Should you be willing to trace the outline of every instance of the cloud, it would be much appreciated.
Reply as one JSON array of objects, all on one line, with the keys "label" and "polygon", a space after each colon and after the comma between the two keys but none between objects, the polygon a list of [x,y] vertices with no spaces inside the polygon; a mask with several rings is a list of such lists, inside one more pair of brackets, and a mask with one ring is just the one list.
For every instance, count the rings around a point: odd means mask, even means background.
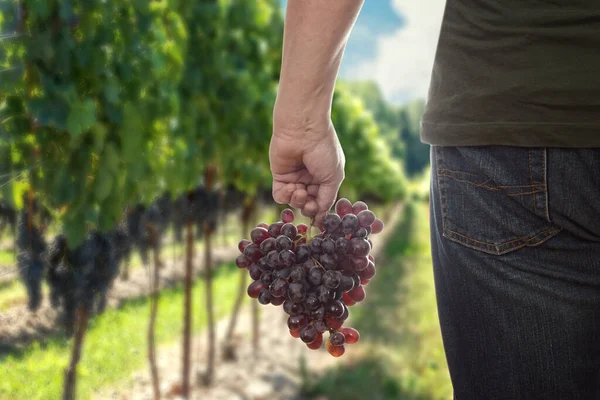
[{"label": "cloud", "polygon": [[402,103],[418,97],[424,98],[427,93],[445,4],[445,0],[390,0],[394,9],[404,20],[404,24],[397,30],[391,34],[383,35],[377,41],[375,56],[351,66],[346,71],[344,78],[374,80],[378,82],[386,98],[395,103]]}]

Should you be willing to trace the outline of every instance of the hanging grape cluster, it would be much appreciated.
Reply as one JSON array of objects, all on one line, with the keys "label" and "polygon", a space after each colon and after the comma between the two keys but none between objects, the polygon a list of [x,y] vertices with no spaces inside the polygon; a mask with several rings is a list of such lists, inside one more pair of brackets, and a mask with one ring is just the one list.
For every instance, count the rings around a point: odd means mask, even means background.
[{"label": "hanging grape cluster", "polygon": [[323,344],[323,334],[329,331],[329,338],[325,343],[326,350],[337,358],[345,353],[344,345],[356,343],[360,335],[355,329],[342,326],[349,316],[349,307],[364,300],[366,295],[364,287],[375,275],[375,262],[371,253],[372,245],[369,236],[383,231],[383,224],[368,207],[365,203],[360,201],[353,204],[343,197],[336,204],[335,211],[324,218],[322,232],[311,238],[307,224],[294,224],[294,213],[289,208],[281,212],[281,221],[268,225],[263,222],[251,231],[249,240],[240,240],[239,249],[242,253],[236,260],[237,267],[247,269],[253,281],[248,287],[248,295],[263,304],[283,305],[283,309],[289,316],[287,323],[292,336],[300,339],[311,349],[319,349]]}]

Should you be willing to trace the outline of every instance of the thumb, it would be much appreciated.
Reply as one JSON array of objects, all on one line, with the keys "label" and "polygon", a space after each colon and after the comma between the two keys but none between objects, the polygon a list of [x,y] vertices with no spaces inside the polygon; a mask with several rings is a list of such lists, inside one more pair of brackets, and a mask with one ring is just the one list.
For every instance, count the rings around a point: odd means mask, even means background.
[{"label": "thumb", "polygon": [[315,223],[318,227],[322,227],[324,217],[329,211],[333,205],[337,196],[340,184],[322,184],[319,188],[316,199],[318,209],[317,213],[315,217]]}]

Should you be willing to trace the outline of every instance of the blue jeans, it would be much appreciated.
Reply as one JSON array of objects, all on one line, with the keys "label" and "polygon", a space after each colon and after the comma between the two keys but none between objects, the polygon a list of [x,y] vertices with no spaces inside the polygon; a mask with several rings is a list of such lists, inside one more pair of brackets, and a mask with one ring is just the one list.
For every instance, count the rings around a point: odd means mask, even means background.
[{"label": "blue jeans", "polygon": [[456,400],[559,400],[600,399],[600,149],[533,148],[501,146],[457,147],[431,146],[431,241],[436,292],[441,330]]}]

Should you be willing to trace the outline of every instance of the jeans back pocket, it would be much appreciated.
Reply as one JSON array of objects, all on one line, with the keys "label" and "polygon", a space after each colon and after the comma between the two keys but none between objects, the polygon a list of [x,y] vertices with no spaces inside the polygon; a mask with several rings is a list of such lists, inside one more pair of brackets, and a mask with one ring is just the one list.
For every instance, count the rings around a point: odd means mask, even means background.
[{"label": "jeans back pocket", "polygon": [[471,248],[495,255],[503,254],[525,246],[534,246],[550,238],[561,230],[549,220],[546,169],[547,149],[503,146],[485,146],[463,147],[432,146],[432,175],[434,189],[438,189],[442,214],[443,236]]}]

